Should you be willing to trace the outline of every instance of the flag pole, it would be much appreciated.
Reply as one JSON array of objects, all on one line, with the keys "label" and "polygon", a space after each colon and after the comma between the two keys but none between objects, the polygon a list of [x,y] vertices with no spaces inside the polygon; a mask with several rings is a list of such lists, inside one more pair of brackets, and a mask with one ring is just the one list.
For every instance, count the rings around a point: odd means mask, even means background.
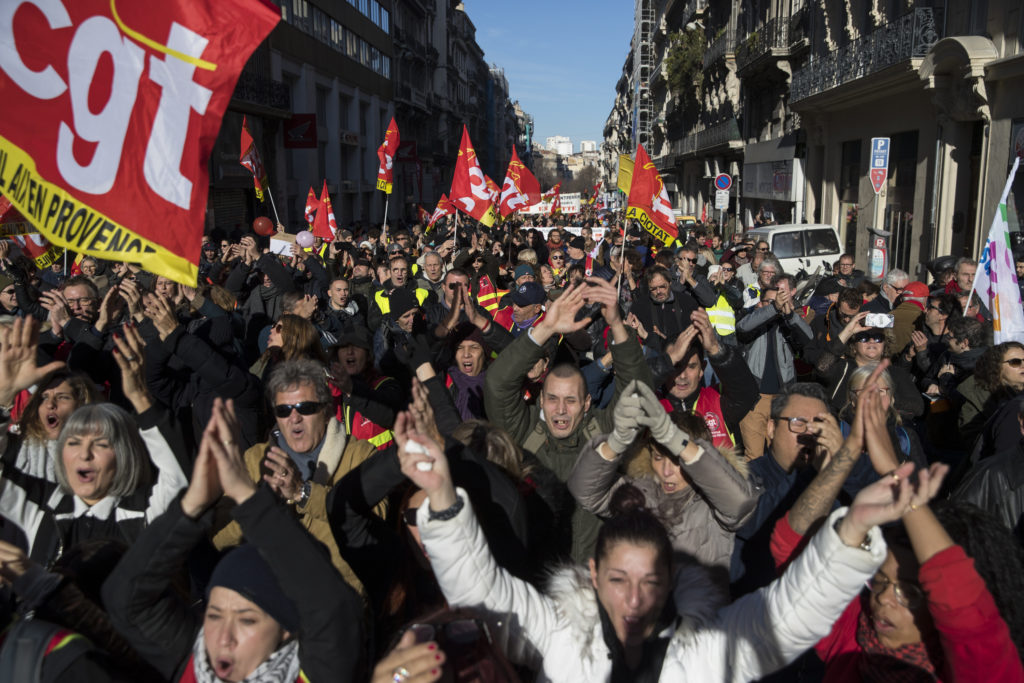
[{"label": "flag pole", "polygon": [[621,286],[623,277],[624,269],[626,246],[625,236],[626,232],[625,223],[622,229],[622,239],[620,261],[620,267],[618,275],[617,290],[617,298],[621,298]]},{"label": "flag pole", "polygon": [[386,194],[384,214],[383,228],[382,239],[385,246],[387,246],[387,217],[388,211],[390,194]]},{"label": "flag pole", "polygon": [[267,193],[271,203],[272,209],[275,215],[275,225],[281,225],[279,218],[276,208],[276,205],[273,199],[272,193],[268,184],[267,188]]}]

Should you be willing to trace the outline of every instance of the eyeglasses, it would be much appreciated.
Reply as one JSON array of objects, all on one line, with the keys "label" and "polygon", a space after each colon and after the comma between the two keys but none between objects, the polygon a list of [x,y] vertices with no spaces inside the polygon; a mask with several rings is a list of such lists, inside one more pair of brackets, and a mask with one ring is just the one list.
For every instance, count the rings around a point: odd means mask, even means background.
[{"label": "eyeglasses", "polygon": [[852,267],[853,267],[854,263],[850,263],[840,262],[839,265],[841,268]]},{"label": "eyeglasses", "polygon": [[920,586],[910,581],[891,581],[885,576],[876,575],[864,583],[874,596],[880,596],[891,585],[898,603],[909,609],[915,609],[921,605],[924,599],[924,595]]},{"label": "eyeglasses", "polygon": [[322,402],[310,401],[305,401],[294,404],[278,404],[274,406],[274,412],[276,417],[281,418],[286,418],[290,416],[293,410],[304,416],[310,416],[315,414],[321,410],[323,406]]},{"label": "eyeglasses", "polygon": [[1020,368],[1024,362],[1024,358],[1017,357],[1013,358],[1006,359],[1002,362],[1009,365],[1013,368]]},{"label": "eyeglasses", "polygon": [[787,421],[790,432],[797,434],[802,434],[806,432],[808,425],[813,421],[806,418],[797,416],[795,417],[780,417],[776,420]]}]

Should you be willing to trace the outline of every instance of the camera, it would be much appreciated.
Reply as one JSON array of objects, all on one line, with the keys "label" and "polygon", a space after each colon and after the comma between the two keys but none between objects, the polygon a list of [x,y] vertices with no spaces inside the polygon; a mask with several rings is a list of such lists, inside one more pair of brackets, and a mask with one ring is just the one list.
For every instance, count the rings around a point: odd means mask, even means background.
[{"label": "camera", "polygon": [[865,317],[863,323],[866,327],[873,328],[892,328],[894,325],[894,317],[892,314],[876,313],[868,313]]}]

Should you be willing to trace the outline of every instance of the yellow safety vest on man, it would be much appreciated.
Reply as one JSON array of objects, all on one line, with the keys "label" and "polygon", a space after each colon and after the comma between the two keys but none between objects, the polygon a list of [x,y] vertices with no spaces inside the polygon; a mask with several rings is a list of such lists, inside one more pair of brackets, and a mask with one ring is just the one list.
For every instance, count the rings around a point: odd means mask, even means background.
[{"label": "yellow safety vest on man", "polygon": [[727,336],[735,333],[735,326],[736,322],[734,310],[723,295],[719,295],[717,300],[714,306],[706,309],[708,316],[713,327],[719,336]]},{"label": "yellow safety vest on man", "polygon": [[[390,311],[390,301],[387,293],[383,290],[378,290],[374,295],[374,300],[381,311],[382,315],[387,315]],[[422,307],[423,303],[429,297],[430,292],[423,288],[417,287],[415,291],[415,295],[420,306]]]}]

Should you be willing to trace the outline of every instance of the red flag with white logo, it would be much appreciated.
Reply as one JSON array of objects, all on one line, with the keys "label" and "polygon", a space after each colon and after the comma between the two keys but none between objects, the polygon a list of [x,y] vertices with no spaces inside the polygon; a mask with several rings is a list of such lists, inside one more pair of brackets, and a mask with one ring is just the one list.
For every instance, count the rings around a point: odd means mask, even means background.
[{"label": "red flag with white logo", "polygon": [[377,178],[377,189],[391,195],[393,185],[393,167],[394,159],[400,144],[400,138],[397,125],[393,117],[392,118],[386,132],[384,141],[377,151],[378,158],[380,163]]},{"label": "red flag with white logo", "polygon": [[268,177],[266,171],[247,125],[247,118],[243,116],[240,146],[241,152],[239,162],[253,174],[255,194],[261,202],[265,201],[263,191],[268,185]]},{"label": "red flag with white logo", "polygon": [[196,284],[209,187],[208,160],[242,67],[281,17],[279,9],[258,0],[170,0],[154,3],[99,0],[4,2],[0,91],[4,96],[4,112],[0,119],[0,191],[54,244],[108,260],[136,262],[152,272],[192,286]]},{"label": "red flag with white logo", "polygon": [[320,237],[329,242],[333,241],[337,227],[333,210],[327,187],[326,180],[324,180],[323,187],[319,201],[319,206],[314,220],[312,234],[317,237]]},{"label": "red flag with white logo", "polygon": [[518,210],[523,209],[540,202],[541,195],[539,182],[529,169],[521,162],[513,146],[512,155],[507,168],[506,176],[499,201],[500,214],[504,217]]},{"label": "red flag with white logo", "polygon": [[304,209],[304,214],[306,222],[311,225],[313,224],[316,212],[320,205],[313,188],[310,186],[307,196],[306,203]]},{"label": "red flag with white logo", "polygon": [[428,227],[432,227],[435,223],[443,217],[454,214],[456,212],[456,208],[446,195],[442,194],[434,211],[430,218]]},{"label": "red flag with white logo", "polygon": [[674,213],[661,177],[642,146],[638,144],[628,200],[626,217],[635,219],[649,232],[667,246],[678,236]]},{"label": "red flag with white logo", "polygon": [[464,125],[461,143],[449,197],[457,208],[487,227],[492,226],[496,219],[491,193],[469,137],[468,131]]}]

